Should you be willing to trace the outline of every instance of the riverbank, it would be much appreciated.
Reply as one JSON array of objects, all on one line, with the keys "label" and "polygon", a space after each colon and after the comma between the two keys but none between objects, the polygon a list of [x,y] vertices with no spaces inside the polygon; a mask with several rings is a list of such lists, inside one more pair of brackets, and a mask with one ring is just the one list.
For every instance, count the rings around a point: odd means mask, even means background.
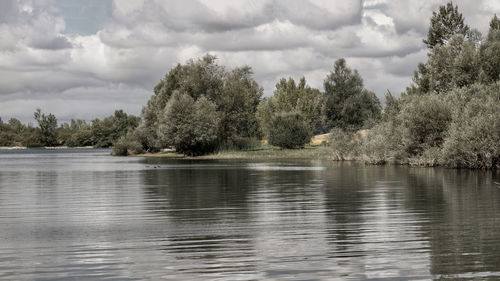
[{"label": "riverbank", "polygon": [[327,159],[325,160],[331,159],[331,151],[329,147],[322,145],[308,145],[301,149],[281,149],[267,144],[263,144],[257,148],[246,150],[229,150],[219,151],[215,153],[201,156],[193,157],[187,156],[171,151],[156,153],[149,153],[134,155],[132,156],[143,157],[173,158],[176,159],[203,159],[207,160],[226,159]]}]

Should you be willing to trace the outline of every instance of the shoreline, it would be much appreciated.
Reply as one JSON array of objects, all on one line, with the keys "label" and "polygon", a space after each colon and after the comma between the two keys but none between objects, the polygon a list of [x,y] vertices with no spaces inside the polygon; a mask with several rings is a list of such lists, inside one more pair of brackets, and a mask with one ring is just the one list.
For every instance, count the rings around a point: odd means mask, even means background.
[{"label": "shoreline", "polygon": [[309,159],[328,160],[332,160],[330,150],[328,147],[317,145],[310,145],[300,149],[281,149],[273,147],[262,147],[251,150],[234,150],[222,151],[212,154],[197,156],[188,156],[171,151],[154,153],[148,153],[128,155],[134,157],[159,158],[194,160],[218,160],[223,159],[227,160],[262,159]]},{"label": "shoreline", "polygon": [[17,146],[0,146],[0,150],[27,150],[34,149],[32,150],[41,149],[50,150],[69,149],[98,149],[100,148],[95,148],[91,146],[77,147],[60,146],[54,147],[35,147]]}]

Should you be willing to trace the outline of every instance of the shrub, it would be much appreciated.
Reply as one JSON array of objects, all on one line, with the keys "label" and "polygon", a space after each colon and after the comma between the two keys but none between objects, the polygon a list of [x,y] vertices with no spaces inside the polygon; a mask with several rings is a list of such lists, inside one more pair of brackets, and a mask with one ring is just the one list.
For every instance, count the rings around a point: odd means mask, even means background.
[{"label": "shrub", "polygon": [[500,168],[500,84],[495,84],[491,86],[476,86],[469,89],[461,90],[454,93],[453,102],[453,121],[450,126],[449,135],[444,142],[443,147],[442,164],[450,167],[461,168]]},{"label": "shrub", "polygon": [[293,149],[294,148],[303,148],[305,144],[309,142],[311,138],[310,130],[308,126],[299,113],[280,113],[282,114],[277,114],[273,117],[271,122],[272,128],[269,133],[269,144],[283,148]]},{"label": "shrub", "polygon": [[355,133],[349,132],[350,131],[345,131],[339,128],[334,128],[331,132],[329,142],[332,149],[333,157],[334,160],[352,160],[356,159],[359,155],[360,145],[360,141],[356,138]]},{"label": "shrub", "polygon": [[120,138],[114,145],[112,149],[112,155],[119,156],[124,156],[138,154],[143,153],[144,151],[141,144],[136,140],[134,140],[131,134],[128,134],[128,135]]},{"label": "shrub", "polygon": [[404,148],[401,139],[401,126],[395,121],[391,120],[391,121],[384,122],[377,125],[370,130],[367,135],[362,141],[360,152],[361,157],[367,164],[383,164],[389,161],[401,161],[405,156]]},{"label": "shrub", "polygon": [[447,102],[443,101],[443,98],[436,95],[429,94],[424,97],[420,96],[415,96],[409,99],[403,106],[399,117],[402,123],[402,138],[405,149],[410,156],[415,155],[420,155],[425,150],[431,147],[438,147],[443,143],[446,132],[451,120],[451,108]]}]

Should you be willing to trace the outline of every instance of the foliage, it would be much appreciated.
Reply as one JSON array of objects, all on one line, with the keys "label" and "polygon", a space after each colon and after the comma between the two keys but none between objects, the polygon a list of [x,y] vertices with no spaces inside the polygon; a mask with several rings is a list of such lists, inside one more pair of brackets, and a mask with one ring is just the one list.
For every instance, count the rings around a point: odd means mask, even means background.
[{"label": "foliage", "polygon": [[454,87],[461,87],[474,84],[478,80],[480,69],[480,58],[475,45],[472,41],[466,39],[460,34],[450,37],[448,44],[435,46],[431,51],[427,63],[423,64],[419,64],[418,69],[415,73],[414,80],[415,86],[410,93],[417,93],[422,94],[434,91],[438,93],[444,93],[450,90]]},{"label": "foliage", "polygon": [[359,140],[356,139],[355,134],[356,133],[345,131],[339,128],[334,128],[331,132],[329,143],[332,149],[333,155],[333,160],[352,160],[357,158],[359,154],[360,144]]},{"label": "foliage", "polygon": [[458,11],[458,7],[451,2],[449,2],[444,6],[440,6],[438,12],[433,12],[427,38],[427,39],[422,40],[430,50],[437,46],[445,45],[452,36],[456,34],[461,34],[464,36],[468,36],[470,32],[470,27],[464,23],[464,19],[462,14]]},{"label": "foliage", "polygon": [[454,88],[445,94],[427,94],[423,96],[407,96],[399,100],[401,104],[401,109],[399,113],[388,118],[372,129],[361,145],[361,159],[371,163],[383,163],[387,161],[393,161],[421,166],[433,166],[440,165],[459,168],[500,168],[500,83],[487,85],[476,83],[476,84],[460,88]]},{"label": "foliage", "polygon": [[225,74],[223,82],[222,94],[217,97],[217,110],[221,116],[221,125],[219,135],[220,140],[228,140],[233,138],[250,137],[259,136],[258,122],[256,118],[256,112],[263,90],[251,76],[253,73],[250,67],[246,66],[245,67],[237,68]]},{"label": "foliage", "polygon": [[406,152],[410,155],[419,155],[428,148],[440,146],[443,142],[447,129],[451,121],[451,109],[448,103],[444,102],[438,95],[428,95],[426,98],[414,97],[409,98],[403,106],[401,111],[398,117],[401,121],[402,129],[402,141]]},{"label": "foliage", "polygon": [[279,113],[274,115],[271,122],[272,126],[274,129],[269,132],[269,144],[283,148],[291,149],[294,148],[302,148],[310,141],[311,135],[308,125],[304,120],[301,114],[296,112],[289,112],[285,113]]},{"label": "foliage", "polygon": [[164,146],[174,146],[177,151],[192,156],[207,153],[215,150],[218,130],[220,125],[220,118],[216,109],[216,105],[203,95],[196,101],[186,93],[175,92],[167,104],[159,122],[158,134]]},{"label": "foliage", "polygon": [[[143,114],[145,125],[141,128],[143,136],[143,147],[148,151],[153,151],[161,149],[166,145],[165,141],[156,141],[164,139],[165,135],[158,135],[159,132],[168,127],[168,120],[164,118],[165,108],[175,93],[182,93],[188,96],[195,102],[202,97],[215,105],[213,116],[217,114],[217,139],[216,143],[221,144],[240,137],[255,137],[259,135],[258,122],[256,118],[257,107],[262,94],[263,90],[252,77],[251,67],[246,66],[227,71],[224,67],[217,64],[215,56],[207,55],[200,60],[190,60],[184,65],[179,64],[167,73],[164,78],[154,87],[154,94],[143,109]],[[178,132],[184,132],[180,127]]]},{"label": "foliage", "polygon": [[83,146],[106,147],[110,146],[130,130],[134,129],[138,125],[140,118],[132,115],[128,115],[121,110],[117,110],[114,115],[107,117],[102,120],[96,119],[90,124],[83,120],[72,120],[68,123],[64,123],[57,127],[57,118],[52,114],[45,115],[40,109],[37,109],[33,115],[40,127],[34,127],[30,125],[25,125],[15,118],[11,118],[8,123],[0,122],[0,146],[25,146],[30,147],[63,145],[73,147]]},{"label": "foliage", "polygon": [[448,136],[443,144],[442,161],[444,165],[455,167],[480,168],[500,168],[500,84],[497,83],[491,86],[479,85],[475,85],[474,87],[457,90],[453,97],[453,121],[450,125]]},{"label": "foliage", "polygon": [[144,151],[143,152],[142,144],[136,140],[132,139],[134,138],[128,134],[126,136],[122,136],[114,145],[112,149],[112,154],[116,156],[125,156],[143,153]]},{"label": "foliage", "polygon": [[57,121],[56,117],[52,114],[46,115],[40,111],[42,109],[37,109],[34,113],[34,118],[38,123],[40,129],[39,134],[39,139],[41,144],[45,146],[54,146],[57,144],[57,140],[56,136],[55,131],[57,127]]},{"label": "foliage", "polygon": [[132,115],[128,115],[122,110],[116,110],[112,116],[107,117],[102,120],[96,119],[92,121],[91,132],[92,138],[92,142],[93,146],[98,147],[109,147],[122,136],[126,135],[128,131],[136,128],[139,124],[140,118]]},{"label": "foliage", "polygon": [[361,128],[372,120],[377,120],[380,118],[381,108],[380,102],[374,93],[364,89],[363,81],[357,70],[352,70],[348,68],[344,59],[340,59],[335,62],[333,71],[329,74],[324,82],[325,94],[325,98],[322,110],[323,114],[324,122],[327,128],[332,128],[336,127],[346,130],[356,130]]},{"label": "foliage", "polygon": [[264,136],[268,137],[276,128],[272,123],[273,118],[278,114],[287,113],[295,113],[300,114],[302,119],[306,124],[311,135],[314,132],[321,121],[321,110],[320,112],[322,98],[320,91],[307,85],[305,78],[301,78],[297,85],[293,78],[286,79],[282,78],[276,85],[273,97],[270,97],[263,100],[258,107],[256,115]]}]

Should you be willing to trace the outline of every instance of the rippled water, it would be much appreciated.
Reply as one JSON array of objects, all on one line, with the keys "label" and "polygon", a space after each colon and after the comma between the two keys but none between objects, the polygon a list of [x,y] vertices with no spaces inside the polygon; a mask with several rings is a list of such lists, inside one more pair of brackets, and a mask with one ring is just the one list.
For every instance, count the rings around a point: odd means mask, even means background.
[{"label": "rippled water", "polygon": [[498,172],[467,171],[386,166],[382,167],[320,161],[183,161],[161,159],[124,158],[108,156],[109,151],[6,151],[0,152],[0,279],[13,280],[103,279],[108,280],[285,280],[500,280],[500,176]]}]

